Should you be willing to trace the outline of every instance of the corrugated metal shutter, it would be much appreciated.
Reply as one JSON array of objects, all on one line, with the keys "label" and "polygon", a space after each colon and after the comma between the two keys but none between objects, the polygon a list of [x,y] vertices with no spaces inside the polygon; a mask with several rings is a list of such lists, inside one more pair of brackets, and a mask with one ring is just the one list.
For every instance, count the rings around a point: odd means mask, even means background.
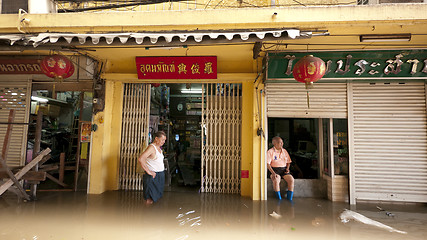
[{"label": "corrugated metal shutter", "polygon": [[347,83],[315,83],[313,88],[309,90],[310,109],[308,108],[307,101],[307,91],[304,84],[300,83],[266,83],[267,113],[267,117],[295,117],[318,118],[347,118]]},{"label": "corrugated metal shutter", "polygon": [[352,83],[351,89],[353,98],[352,118],[354,127],[353,134],[355,199],[427,202],[427,143],[425,82],[415,83],[377,83],[373,84],[367,83]]},{"label": "corrugated metal shutter", "polygon": [[[0,123],[7,123],[10,109],[15,109],[15,116],[14,123],[24,123],[28,122],[28,118],[31,93],[31,84],[30,80],[14,80],[5,81],[7,80],[0,80]],[[13,127],[6,161],[9,166],[22,166],[25,162],[28,125],[14,124]],[[0,147],[2,147],[7,128],[7,124],[0,124]]]}]

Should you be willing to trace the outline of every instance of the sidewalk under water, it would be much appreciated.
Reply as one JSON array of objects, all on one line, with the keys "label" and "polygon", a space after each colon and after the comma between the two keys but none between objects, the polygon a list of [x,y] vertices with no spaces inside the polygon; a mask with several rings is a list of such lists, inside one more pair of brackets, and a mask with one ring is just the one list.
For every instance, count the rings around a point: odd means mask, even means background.
[{"label": "sidewalk under water", "polygon": [[[160,201],[150,206],[145,206],[141,192],[131,191],[112,191],[97,195],[87,195],[82,192],[38,192],[38,201],[24,202],[13,195],[7,194],[0,197],[0,239],[15,240],[42,240],[46,239],[69,240],[150,239],[169,239],[173,240],[196,239],[267,239],[274,238],[298,240],[305,239],[427,239],[427,204],[358,203],[355,207],[345,203],[333,203],[325,199],[303,198],[294,198],[293,204],[286,200],[279,201],[273,197],[266,201],[255,201],[238,195],[216,194],[200,194],[196,192],[166,192]],[[350,209],[369,218],[394,228],[407,232],[405,235],[355,221],[343,223],[339,217],[345,209]]]}]

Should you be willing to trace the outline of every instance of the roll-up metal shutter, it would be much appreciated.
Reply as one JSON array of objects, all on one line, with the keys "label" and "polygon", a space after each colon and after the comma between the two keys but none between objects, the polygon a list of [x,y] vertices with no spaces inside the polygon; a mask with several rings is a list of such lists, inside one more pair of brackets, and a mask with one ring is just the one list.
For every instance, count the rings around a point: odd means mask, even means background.
[{"label": "roll-up metal shutter", "polygon": [[426,99],[425,82],[413,83],[351,83],[350,90],[352,97],[353,107],[350,112],[353,121],[354,181],[354,199],[423,202],[427,202],[427,140],[426,117]]},{"label": "roll-up metal shutter", "polygon": [[[14,79],[12,80],[0,80],[0,145],[2,148],[7,128],[7,125],[10,109],[15,109],[15,114],[14,123],[24,123],[28,122],[28,118],[31,93],[31,80],[18,80]],[[12,129],[6,162],[10,166],[22,166],[25,162],[28,126],[24,124],[14,124]]]},{"label": "roll-up metal shutter", "polygon": [[347,83],[315,83],[313,88],[309,89],[309,100],[310,108],[308,108],[307,101],[307,91],[304,84],[300,83],[266,83],[267,113],[267,117],[295,117],[318,118],[347,118]]}]

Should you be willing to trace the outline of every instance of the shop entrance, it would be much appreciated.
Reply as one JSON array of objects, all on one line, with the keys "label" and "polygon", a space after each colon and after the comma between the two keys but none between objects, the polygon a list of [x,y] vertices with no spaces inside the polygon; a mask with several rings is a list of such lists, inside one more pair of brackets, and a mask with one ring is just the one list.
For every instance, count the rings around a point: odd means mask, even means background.
[{"label": "shop entrance", "polygon": [[34,150],[49,148],[51,149],[50,159],[40,167],[40,170],[47,172],[47,180],[40,182],[39,189],[53,190],[54,189],[63,189],[86,190],[88,178],[88,164],[89,160],[92,110],[93,93],[88,91],[67,91],[63,86],[55,92],[55,88],[43,88],[36,84],[33,84],[29,122],[27,149],[27,162],[33,158]]},{"label": "shop entrance", "polygon": [[159,130],[164,131],[168,137],[164,149],[167,159],[165,163],[167,171],[166,182],[170,190],[193,190],[204,192],[238,193],[240,189],[239,173],[240,169],[240,142],[241,88],[239,84],[165,84],[156,88],[152,88],[151,95],[150,120],[150,135]]},{"label": "shop entrance", "polygon": [[165,131],[168,141],[162,146],[165,157],[166,177],[166,190],[175,191],[191,191],[229,193],[240,193],[241,132],[241,84],[216,83],[212,84],[162,84],[157,86],[140,83],[125,83],[124,88],[120,166],[119,174],[120,180],[120,188],[128,190],[142,190],[142,169],[137,161],[138,157],[151,141],[154,133],[158,131]]},{"label": "shop entrance", "polygon": [[[298,187],[298,179],[323,179],[327,180],[322,183],[325,191],[320,194],[325,196],[332,188],[332,183],[337,183],[339,178],[348,179],[349,163],[348,132],[347,119],[319,118],[268,118],[269,144],[269,148],[273,147],[270,140],[275,136],[280,136],[284,141],[284,147],[290,154],[292,161],[290,168],[292,174],[296,180],[295,191],[305,192],[304,196],[311,196],[310,189],[311,188],[310,181],[306,181]],[[348,197],[348,182],[343,181],[340,187]],[[298,189],[299,187],[304,189]]]},{"label": "shop entrance", "polygon": [[174,191],[199,191],[201,184],[201,148],[202,130],[201,126],[202,116],[202,84],[163,84],[158,87],[152,87],[151,94],[150,119],[150,137],[155,132],[161,130],[165,132],[167,136],[167,140],[163,148],[165,156],[166,180],[167,189]]}]

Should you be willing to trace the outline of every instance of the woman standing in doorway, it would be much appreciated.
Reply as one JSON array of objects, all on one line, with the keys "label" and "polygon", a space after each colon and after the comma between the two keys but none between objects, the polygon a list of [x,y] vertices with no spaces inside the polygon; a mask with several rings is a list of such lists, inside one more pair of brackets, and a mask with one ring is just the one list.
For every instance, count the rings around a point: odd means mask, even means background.
[{"label": "woman standing in doorway", "polygon": [[166,140],[166,135],[162,130],[154,134],[154,140],[140,156],[138,160],[142,167],[145,171],[143,178],[143,195],[147,205],[149,205],[159,200],[163,195],[164,186],[165,182],[165,176],[164,171],[165,169],[163,159],[164,161],[164,156],[161,149]]}]

